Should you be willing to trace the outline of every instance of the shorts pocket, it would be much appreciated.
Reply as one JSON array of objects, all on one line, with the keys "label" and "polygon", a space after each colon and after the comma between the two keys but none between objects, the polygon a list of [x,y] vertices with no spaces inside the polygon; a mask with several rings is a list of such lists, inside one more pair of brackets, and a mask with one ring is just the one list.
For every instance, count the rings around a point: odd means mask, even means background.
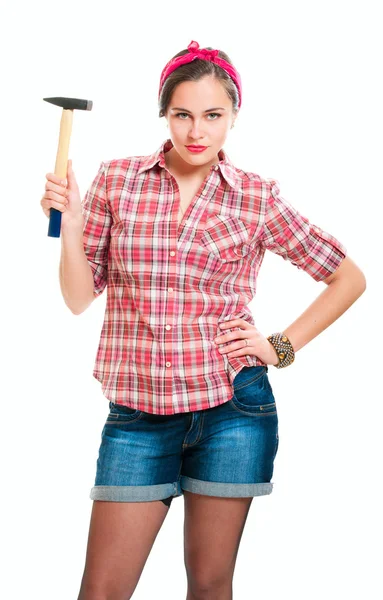
[{"label": "shorts pocket", "polygon": [[123,405],[114,403],[110,401],[109,406],[110,410],[107,418],[106,423],[124,423],[130,421],[135,420],[143,416],[143,411],[136,409]]},{"label": "shorts pocket", "polygon": [[256,374],[253,378],[238,384],[238,386],[234,385],[234,394],[230,402],[235,409],[246,414],[265,417],[266,416],[277,415],[277,409],[275,400],[268,376],[266,367],[260,367],[261,371]]},{"label": "shorts pocket", "polygon": [[211,217],[207,220],[205,228],[200,239],[200,243],[208,252],[213,254],[223,262],[227,262],[239,260],[245,256],[252,250],[248,243],[249,233],[247,225],[241,220],[235,217],[216,214]]},{"label": "shorts pocket", "polygon": [[253,383],[261,377],[268,371],[267,365],[263,366],[244,367],[237,375],[233,382],[234,390],[236,391]]}]

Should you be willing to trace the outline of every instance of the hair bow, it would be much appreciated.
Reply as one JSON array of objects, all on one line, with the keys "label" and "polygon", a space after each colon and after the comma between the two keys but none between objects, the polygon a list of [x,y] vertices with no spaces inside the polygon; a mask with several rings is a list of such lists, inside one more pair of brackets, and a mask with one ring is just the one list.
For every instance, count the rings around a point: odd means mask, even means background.
[{"label": "hair bow", "polygon": [[200,58],[214,62],[215,59],[219,53],[218,49],[211,50],[203,48],[200,48],[198,42],[194,41],[192,41],[188,46],[188,50],[195,55]]}]

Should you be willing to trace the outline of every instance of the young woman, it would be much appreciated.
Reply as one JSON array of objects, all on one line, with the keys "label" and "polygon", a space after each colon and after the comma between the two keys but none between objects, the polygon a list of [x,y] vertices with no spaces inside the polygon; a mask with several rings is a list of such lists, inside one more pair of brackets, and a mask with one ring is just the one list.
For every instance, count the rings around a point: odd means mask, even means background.
[{"label": "young woman", "polygon": [[[59,277],[65,302],[74,314],[81,314],[107,286],[107,304],[94,372],[110,405],[102,435],[95,482],[90,495],[93,501],[85,568],[78,600],[127,599],[133,594],[155,539],[174,497],[185,496],[185,561],[188,584],[187,599],[232,599],[232,581],[240,540],[253,497],[271,493],[274,461],[278,447],[278,418],[275,398],[268,377],[268,364],[280,368],[293,364],[295,353],[338,318],[362,294],[366,286],[364,274],[346,254],[346,247],[335,237],[309,221],[279,194],[278,182],[234,166],[223,147],[240,109],[242,92],[240,75],[224,52],[191,44],[167,63],[161,75],[159,90],[159,116],[167,119],[170,135],[153,154],[103,162],[82,203],[70,160],[67,185],[52,174],[47,174],[46,192],[41,202],[46,216],[52,206],[62,211],[62,254]],[[257,275],[267,248],[329,286],[290,327],[265,338],[255,326],[248,305],[256,293]]]}]

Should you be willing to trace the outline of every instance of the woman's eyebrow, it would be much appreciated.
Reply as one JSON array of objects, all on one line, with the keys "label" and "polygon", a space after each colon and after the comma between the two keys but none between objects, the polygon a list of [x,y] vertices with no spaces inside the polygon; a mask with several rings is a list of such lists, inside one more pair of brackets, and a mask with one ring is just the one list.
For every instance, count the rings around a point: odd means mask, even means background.
[{"label": "woman's eyebrow", "polygon": [[[221,107],[215,107],[206,110],[203,112],[210,112],[216,110],[226,110],[225,108]],[[180,107],[174,107],[170,109],[173,110],[181,110],[188,113],[192,114],[190,110],[189,112],[187,109]]]}]

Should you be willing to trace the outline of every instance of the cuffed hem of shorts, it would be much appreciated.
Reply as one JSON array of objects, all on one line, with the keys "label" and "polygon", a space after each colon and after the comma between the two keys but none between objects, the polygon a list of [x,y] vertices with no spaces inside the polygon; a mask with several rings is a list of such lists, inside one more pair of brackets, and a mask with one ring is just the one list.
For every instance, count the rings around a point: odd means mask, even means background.
[{"label": "cuffed hem of shorts", "polygon": [[209,496],[232,497],[246,497],[266,495],[271,494],[273,487],[273,483],[269,482],[263,483],[246,484],[236,483],[225,483],[204,481],[195,479],[185,476],[181,476],[180,484],[183,490]]},{"label": "cuffed hem of shorts", "polygon": [[171,496],[178,496],[182,495],[182,490],[179,482],[153,485],[135,486],[106,486],[102,485],[92,487],[89,498],[95,500],[122,502],[141,502],[159,500],[165,499]]}]

